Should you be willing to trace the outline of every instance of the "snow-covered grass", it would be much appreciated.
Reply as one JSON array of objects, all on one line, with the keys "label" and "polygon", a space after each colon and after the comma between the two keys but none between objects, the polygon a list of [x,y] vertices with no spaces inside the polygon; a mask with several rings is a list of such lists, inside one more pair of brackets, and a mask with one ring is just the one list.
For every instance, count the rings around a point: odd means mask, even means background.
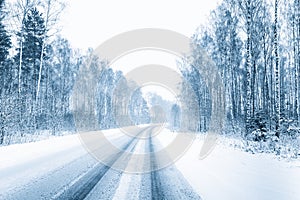
[{"label": "snow-covered grass", "polygon": [[[300,199],[300,160],[286,160],[288,159],[280,160],[273,154],[266,153],[254,154],[245,151],[234,145],[241,145],[240,141],[223,137],[219,138],[218,143],[210,155],[203,160],[199,160],[198,156],[204,140],[205,135],[199,135],[190,148],[175,164],[189,182],[201,196],[205,200],[215,199],[230,200],[241,199],[245,200],[262,199],[293,200]],[[164,146],[170,142],[168,135],[172,135],[176,134],[166,130],[159,138],[161,142]]]},{"label": "snow-covered grass", "polygon": [[67,135],[74,134],[74,131],[61,131],[53,135],[53,131],[47,130],[39,130],[41,131],[37,131],[34,133],[29,133],[13,132],[12,134],[8,134],[4,139],[2,146],[16,144],[28,143],[40,141],[50,139],[58,136],[62,136]]},{"label": "snow-covered grass", "polygon": [[[263,131],[258,129],[247,135],[245,133],[245,129],[243,124],[237,124],[233,125],[229,123],[225,125],[225,129],[222,132],[223,135],[218,135],[218,142],[224,145],[228,146],[248,152],[255,154],[260,153],[267,153],[275,155],[278,159],[282,159],[291,160],[300,158],[300,128],[295,126],[290,127],[283,133],[281,133],[279,139],[276,135],[274,131],[267,130]],[[202,138],[203,133],[198,135]]]},{"label": "snow-covered grass", "polygon": [[259,141],[249,140],[245,140],[244,138],[235,136],[233,135],[220,135],[218,141],[223,145],[229,146],[247,152],[254,154],[265,153],[271,154],[279,159],[283,159],[290,160],[299,159],[300,157],[300,137],[296,138],[291,138],[287,136],[284,136],[279,139],[278,140],[276,136],[272,137],[276,139],[274,139],[270,138],[264,141],[264,140]]}]

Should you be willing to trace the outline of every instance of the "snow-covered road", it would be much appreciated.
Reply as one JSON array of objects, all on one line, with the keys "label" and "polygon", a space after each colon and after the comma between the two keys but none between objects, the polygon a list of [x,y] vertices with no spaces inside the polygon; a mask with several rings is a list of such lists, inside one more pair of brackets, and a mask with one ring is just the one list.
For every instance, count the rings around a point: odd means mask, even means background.
[{"label": "snow-covered road", "polygon": [[[300,200],[300,161],[277,160],[273,155],[265,154],[252,154],[220,144],[218,144],[212,153],[204,160],[199,160],[198,156],[203,142],[203,136],[197,137],[190,149],[178,160],[172,165],[161,170],[144,173],[126,173],[134,166],[155,165],[157,161],[155,157],[151,158],[151,162],[139,161],[134,160],[118,153],[110,158],[112,168],[105,166],[88,153],[78,135],[68,135],[70,136],[57,137],[33,143],[5,146],[0,148],[0,199],[10,200],[8,199],[112,199],[116,200],[129,199],[206,199],[210,200],[219,199],[231,200],[240,199],[279,199]],[[131,152],[145,154],[165,147],[177,136],[173,133],[166,129],[156,136],[148,139],[135,139],[124,134],[117,129],[103,131],[106,138],[121,149]],[[115,170],[113,166],[120,159],[125,166],[124,171]],[[144,133],[151,134],[152,128],[144,128]],[[104,145],[98,150],[105,152],[108,148]]]},{"label": "snow-covered road", "polygon": [[[99,162],[90,155],[82,146],[79,140],[74,136],[67,136],[63,138],[56,138],[31,144],[15,145],[11,147],[3,147],[0,151],[0,155],[11,155],[1,157],[0,176],[0,190],[1,192],[0,199],[42,199],[179,199],[201,199],[174,165],[166,168],[162,170],[145,173],[127,173],[113,168],[114,163],[121,159],[124,165],[143,165],[156,163],[154,156],[150,162],[131,163],[131,159],[124,159],[120,153],[110,157],[112,167],[104,165]],[[116,130],[112,131],[108,131],[104,134],[113,143],[125,151],[130,152],[137,152],[141,153],[154,152],[158,142],[150,138],[146,140],[130,137],[122,134]],[[143,133],[152,134],[152,127],[143,128]],[[105,151],[108,147],[102,146],[98,151]]]}]

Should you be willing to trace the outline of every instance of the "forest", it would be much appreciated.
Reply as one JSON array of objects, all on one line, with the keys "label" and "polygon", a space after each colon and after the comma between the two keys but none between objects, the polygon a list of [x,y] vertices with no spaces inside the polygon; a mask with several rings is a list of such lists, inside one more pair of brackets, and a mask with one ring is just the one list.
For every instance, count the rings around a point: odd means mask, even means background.
[{"label": "forest", "polygon": [[[200,26],[192,37],[192,45],[194,62],[188,66],[184,60],[180,63],[180,68],[196,93],[198,101],[190,102],[187,98],[188,91],[183,90],[182,95],[187,114],[193,112],[199,119],[192,124],[186,126],[197,131],[207,131],[211,113],[211,98],[199,71],[199,66],[202,62],[198,58],[202,48],[210,55],[218,69],[222,79],[225,92],[226,123],[223,134],[236,135],[248,143],[253,140],[256,147],[261,149],[261,143],[265,143],[267,151],[274,151],[280,155],[281,147],[275,146],[279,144],[285,145],[294,144],[299,136],[300,114],[299,98],[300,46],[300,0],[291,1],[277,0],[272,1],[256,0],[225,0],[211,13],[208,25]],[[194,110],[194,106],[198,106],[199,110]],[[294,148],[299,149],[296,144]]]},{"label": "forest", "polygon": [[[183,59],[178,61],[178,68],[196,96],[196,100],[189,98],[189,92],[184,84],[181,85],[182,91],[180,96],[181,106],[168,104],[167,108],[172,114],[173,118],[169,116],[170,124],[174,129],[178,129],[196,132],[208,132],[211,117],[212,105],[212,98],[199,70],[201,55],[204,49],[214,62],[222,79],[225,95],[224,101],[226,113],[225,124],[222,134],[237,137],[244,141],[247,145],[259,148],[264,144],[264,151],[272,151],[281,154],[284,146],[296,152],[300,148],[296,145],[300,132],[300,0],[224,0],[210,14],[208,23],[201,25],[191,37],[193,64],[188,63]],[[46,134],[51,135],[58,135],[65,131],[71,133],[76,131],[72,109],[70,102],[76,79],[84,80],[92,74],[85,77],[77,77],[85,62],[91,62],[94,69],[102,69],[96,84],[96,102],[89,102],[96,105],[98,119],[96,123],[98,128],[105,129],[117,127],[114,113],[118,112],[120,116],[130,113],[131,123],[125,120],[123,125],[150,123],[151,120],[149,106],[138,89],[130,98],[125,92],[136,85],[126,79],[121,71],[112,71],[102,59],[94,56],[92,48],[87,51],[72,48],[68,40],[60,35],[59,18],[66,6],[66,2],[58,0],[47,0],[38,2],[33,0],[18,0],[12,3],[0,0],[0,145],[5,145],[17,142],[25,142],[27,137],[38,138]],[[128,110],[118,111],[118,106],[129,98],[131,99]],[[121,96],[117,99],[112,98],[113,91]],[[115,88],[120,81],[123,87]]]}]

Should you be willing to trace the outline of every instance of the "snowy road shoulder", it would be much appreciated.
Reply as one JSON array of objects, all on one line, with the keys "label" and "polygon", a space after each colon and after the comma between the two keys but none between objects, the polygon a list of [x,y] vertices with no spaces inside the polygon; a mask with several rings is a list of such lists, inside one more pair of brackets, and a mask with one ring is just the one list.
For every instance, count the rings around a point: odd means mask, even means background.
[{"label": "snowy road shoulder", "polygon": [[[279,160],[268,154],[252,154],[244,152],[238,149],[234,149],[223,144],[218,144],[210,155],[203,160],[197,159],[203,142],[203,137],[197,137],[191,147],[174,165],[157,172],[157,183],[164,185],[163,193],[167,196],[184,191],[196,191],[204,200],[225,199],[231,200],[240,199],[283,199],[295,200],[300,198],[300,161],[287,162],[286,160]],[[97,162],[93,157],[89,155],[83,146],[78,135],[70,135],[32,143],[0,147],[0,200],[5,194],[10,194],[7,199],[22,199],[24,194],[34,197],[48,194],[47,198],[52,195],[49,191],[56,192],[69,182],[92,169]],[[109,187],[109,181],[113,184],[115,189],[110,188],[111,192],[106,195],[115,195],[116,199],[125,197],[131,199],[141,198],[146,199],[151,197],[151,174],[131,175],[110,170],[93,190],[88,197],[94,199],[105,191],[102,182]],[[167,146],[176,137],[176,133],[165,130],[155,137],[163,147]],[[117,143],[122,140],[122,134],[116,130],[104,131],[110,140]],[[147,146],[147,142],[139,141],[134,151],[142,154]],[[189,185],[193,188],[189,190],[183,185]],[[177,188],[172,194],[167,192]],[[181,185],[181,190],[179,184],[185,182],[187,183]],[[135,197],[130,193],[136,193]],[[117,187],[122,185],[126,187]]]},{"label": "snowy road shoulder", "polygon": [[[240,199],[248,200],[258,199],[299,200],[300,194],[300,161],[289,162],[285,160],[277,160],[274,155],[266,154],[252,154],[220,144],[218,144],[210,155],[202,161],[198,159],[199,154],[203,141],[203,137],[198,137],[194,142],[190,149],[174,164],[204,200],[208,200],[221,199],[225,200]],[[170,142],[170,138],[166,136],[168,131],[166,131],[165,136],[161,135],[160,140],[166,143]],[[169,132],[174,137],[174,133]]]},{"label": "snowy road shoulder", "polygon": [[[0,197],[16,191],[23,190],[24,185],[29,185],[33,182],[35,182],[42,177],[48,179],[46,174],[52,173],[56,174],[56,170],[62,168],[70,163],[74,163],[75,168],[79,169],[80,161],[78,161],[78,164],[73,162],[88,154],[87,150],[83,147],[78,134],[65,136],[57,137],[41,141],[0,147]],[[120,136],[119,131],[115,129],[107,131],[103,131],[105,135],[106,133],[108,138],[116,138]],[[90,156],[84,161],[82,161],[87,167],[97,161]],[[61,180],[64,176],[58,174],[57,177]]]}]

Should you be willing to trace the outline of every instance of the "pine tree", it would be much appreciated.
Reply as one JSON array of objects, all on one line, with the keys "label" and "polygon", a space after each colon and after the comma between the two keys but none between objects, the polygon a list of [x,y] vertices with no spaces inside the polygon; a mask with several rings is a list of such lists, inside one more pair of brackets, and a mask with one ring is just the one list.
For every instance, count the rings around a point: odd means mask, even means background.
[{"label": "pine tree", "polygon": [[11,42],[10,37],[5,29],[4,20],[4,9],[3,11],[4,4],[4,0],[0,0],[0,63],[1,67],[4,65],[1,65],[5,62],[9,54],[9,50],[11,47]]},{"label": "pine tree", "polygon": [[0,80],[2,85],[3,83],[2,88],[0,85],[0,97],[4,91],[4,90],[8,89],[8,88],[11,83],[12,74],[12,69],[8,61],[9,51],[11,47],[11,41],[10,36],[7,32],[5,28],[4,21],[5,20],[4,15],[5,14],[4,7],[4,0],[0,0]]},{"label": "pine tree", "polygon": [[18,33],[19,40],[22,40],[22,47],[18,48],[17,51],[18,52],[15,58],[18,61],[22,52],[22,71],[23,76],[21,81],[25,91],[31,93],[34,97],[34,92],[37,85],[38,76],[39,68],[39,64],[41,56],[43,44],[43,40],[45,36],[46,31],[43,16],[36,8],[30,9],[25,18],[22,31]]},{"label": "pine tree", "polygon": [[43,44],[43,39],[45,35],[46,31],[43,17],[41,13],[35,8],[30,8],[26,14],[22,26],[21,31],[17,33],[18,38],[20,46],[17,50],[17,54],[15,57],[15,62],[20,63],[19,70],[19,88],[20,120],[20,124],[23,130],[28,131],[35,131],[37,125],[37,121],[38,109],[36,103],[36,90],[38,81],[39,73],[39,67]]},{"label": "pine tree", "polygon": [[8,64],[7,59],[9,55],[9,49],[11,48],[11,44],[10,37],[5,29],[4,22],[4,0],[0,0],[0,83],[1,81],[0,90],[0,145],[3,144],[6,130],[8,125],[7,123],[9,119],[8,120],[8,116],[10,116],[11,106],[7,104],[10,101],[7,101],[8,97],[7,95],[8,91],[7,92],[8,86],[8,79],[11,75],[11,69],[9,69],[9,65]]}]

